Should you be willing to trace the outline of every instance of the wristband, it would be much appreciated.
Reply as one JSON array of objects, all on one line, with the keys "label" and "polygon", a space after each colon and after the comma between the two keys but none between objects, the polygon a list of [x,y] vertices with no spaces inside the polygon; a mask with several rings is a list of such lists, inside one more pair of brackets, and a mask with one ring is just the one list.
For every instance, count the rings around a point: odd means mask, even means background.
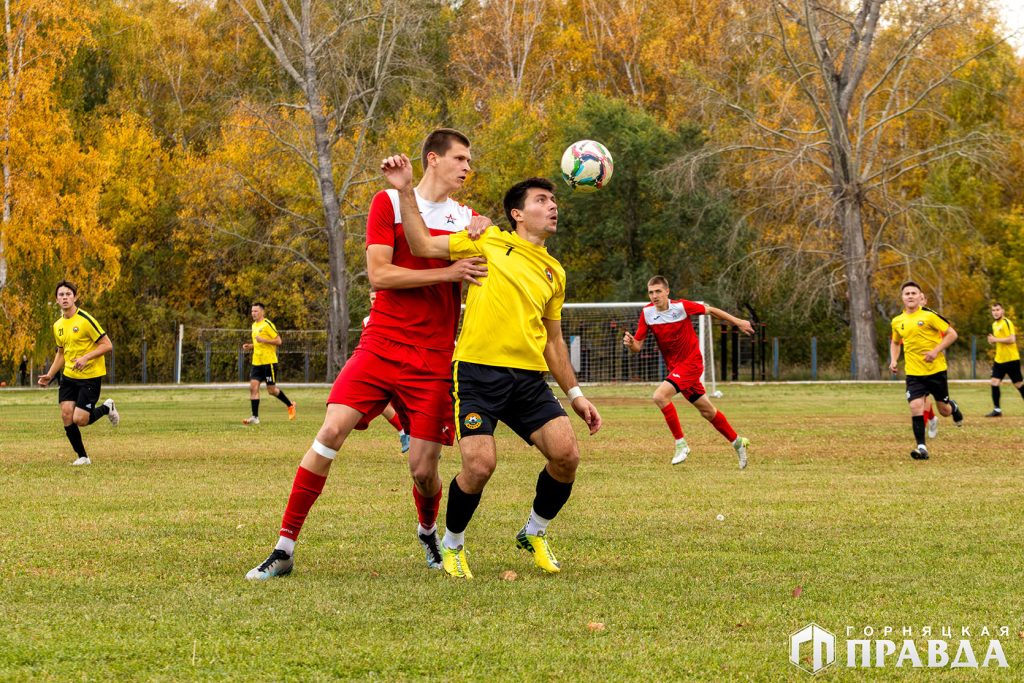
[{"label": "wristband", "polygon": [[570,402],[574,401],[575,399],[583,396],[583,392],[578,385],[573,387],[567,391],[566,395]]}]

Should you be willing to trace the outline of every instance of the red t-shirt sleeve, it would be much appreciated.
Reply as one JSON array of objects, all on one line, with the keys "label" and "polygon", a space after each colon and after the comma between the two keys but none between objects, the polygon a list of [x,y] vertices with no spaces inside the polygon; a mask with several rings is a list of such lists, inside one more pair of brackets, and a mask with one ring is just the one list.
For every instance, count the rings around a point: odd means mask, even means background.
[{"label": "red t-shirt sleeve", "polygon": [[372,199],[367,221],[366,245],[377,244],[388,246],[394,248],[395,244],[395,215],[392,201],[386,191],[380,191]]},{"label": "red t-shirt sleeve", "polygon": [[632,336],[638,341],[643,341],[646,337],[648,333],[648,327],[644,313],[641,312],[636,333]]},{"label": "red t-shirt sleeve", "polygon": [[685,312],[689,315],[702,315],[707,314],[707,306],[703,304],[686,300],[682,300]]}]

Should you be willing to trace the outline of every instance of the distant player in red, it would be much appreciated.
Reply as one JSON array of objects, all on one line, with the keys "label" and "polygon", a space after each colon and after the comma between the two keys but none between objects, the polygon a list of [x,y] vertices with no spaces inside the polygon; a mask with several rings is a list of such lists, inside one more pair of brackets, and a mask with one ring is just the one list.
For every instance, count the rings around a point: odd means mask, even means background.
[{"label": "distant player in red", "polygon": [[639,353],[649,332],[653,334],[668,369],[668,375],[655,391],[652,399],[661,411],[675,439],[675,453],[671,464],[683,463],[690,452],[672,398],[676,392],[680,393],[732,444],[738,455],[740,469],[746,468],[748,439],[737,435],[724,415],[712,405],[701,382],[704,366],[698,340],[690,316],[707,314],[735,325],[746,334],[753,335],[753,327],[749,321],[739,319],[717,308],[683,299],[670,300],[669,282],[659,274],[648,281],[648,294],[652,303],[643,308],[635,334],[625,333],[622,343],[632,352]]},{"label": "distant player in red", "polygon": [[[381,414],[396,430],[399,436],[401,448],[401,453],[407,453],[410,447],[410,437],[406,432],[393,406],[389,403],[384,409]],[[376,291],[371,289],[369,296],[371,309],[376,299]],[[362,321],[362,328],[364,331],[371,318],[368,314]]]},{"label": "distant player in red", "polygon": [[[453,444],[454,427],[451,398],[451,360],[460,312],[462,280],[477,284],[488,273],[483,258],[471,258],[454,261],[413,257],[403,231],[397,190],[379,191],[372,200],[367,223],[366,250],[368,279],[378,294],[360,341],[336,379],[328,399],[325,420],[314,441],[300,462],[283,518],[276,547],[267,559],[246,574],[248,580],[265,580],[290,573],[293,567],[294,546],[307,514],[322,491],[335,456],[352,429],[364,429],[390,403],[411,435],[409,460],[419,524],[416,532],[430,568],[441,569],[442,561],[435,523],[442,495],[438,464],[442,445]],[[427,136],[422,149],[423,176],[415,191],[422,218],[433,234],[448,234],[467,229],[479,233],[491,222],[449,196],[461,188],[470,170],[470,142],[464,134],[451,129],[437,129]]]}]

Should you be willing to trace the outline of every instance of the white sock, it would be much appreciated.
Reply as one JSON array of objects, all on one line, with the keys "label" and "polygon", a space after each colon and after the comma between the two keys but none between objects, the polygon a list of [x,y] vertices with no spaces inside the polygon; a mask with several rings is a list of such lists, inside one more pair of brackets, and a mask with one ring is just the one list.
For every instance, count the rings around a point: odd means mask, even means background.
[{"label": "white sock", "polygon": [[685,438],[675,439],[675,445],[677,446],[686,444],[686,442]]},{"label": "white sock", "polygon": [[455,549],[465,545],[464,532],[454,533],[446,528],[442,543],[446,548]]},{"label": "white sock", "polygon": [[280,536],[276,545],[275,549],[283,550],[285,552],[290,556],[294,555],[295,540],[289,538],[284,536]]},{"label": "white sock", "polygon": [[546,519],[538,515],[535,510],[531,510],[531,514],[525,527],[525,533],[528,535],[539,535],[546,530],[551,521],[550,519]]},{"label": "white sock", "polygon": [[398,432],[399,436],[405,436],[406,434],[405,430],[404,429],[400,429]]},{"label": "white sock", "polygon": [[429,529],[424,527],[422,524],[418,524],[418,533],[421,535],[429,535],[435,533],[437,527],[435,522]]}]

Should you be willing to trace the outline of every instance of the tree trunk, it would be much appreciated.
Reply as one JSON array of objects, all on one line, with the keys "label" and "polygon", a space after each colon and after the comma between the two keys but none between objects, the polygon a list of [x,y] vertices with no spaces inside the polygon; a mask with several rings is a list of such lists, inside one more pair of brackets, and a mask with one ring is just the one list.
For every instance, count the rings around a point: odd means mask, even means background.
[{"label": "tree trunk", "polygon": [[856,370],[856,380],[876,380],[880,378],[878,349],[872,302],[871,267],[867,259],[862,220],[862,199],[855,188],[847,186],[838,190],[836,198],[836,219],[841,227],[843,238],[844,270],[847,281],[847,293],[850,315],[851,341],[851,352]]}]

